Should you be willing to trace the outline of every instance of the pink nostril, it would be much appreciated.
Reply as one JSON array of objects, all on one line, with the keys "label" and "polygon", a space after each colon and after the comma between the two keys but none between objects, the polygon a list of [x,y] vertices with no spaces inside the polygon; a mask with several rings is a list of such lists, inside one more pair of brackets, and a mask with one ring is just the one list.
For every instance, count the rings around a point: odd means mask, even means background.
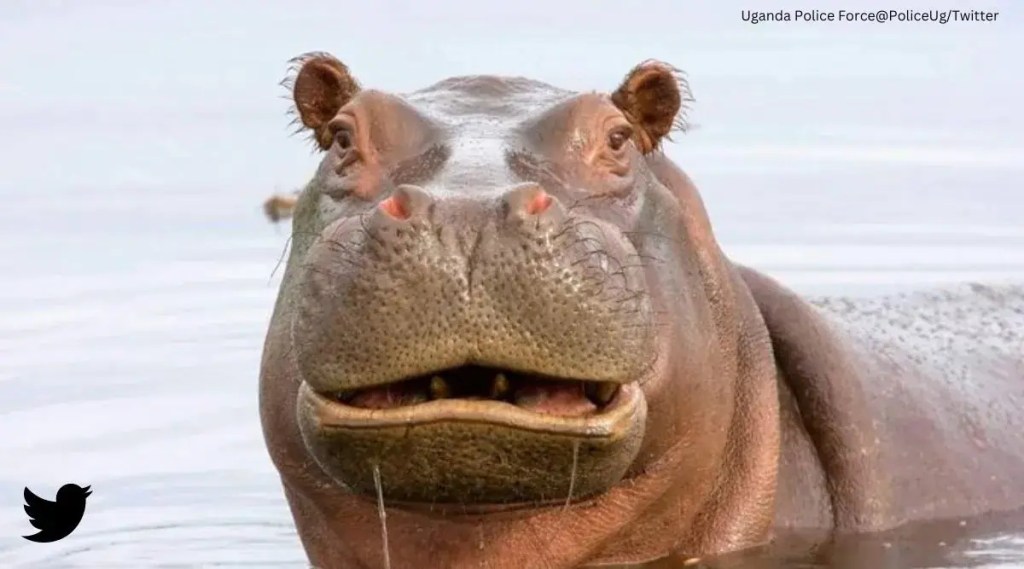
[{"label": "pink nostril", "polygon": [[553,200],[551,196],[542,190],[537,192],[529,202],[528,202],[526,210],[529,215],[537,215],[547,210],[550,206]]},{"label": "pink nostril", "polygon": [[380,203],[380,208],[392,217],[401,220],[405,220],[409,218],[410,214],[403,200],[400,199],[398,194],[395,194]]}]

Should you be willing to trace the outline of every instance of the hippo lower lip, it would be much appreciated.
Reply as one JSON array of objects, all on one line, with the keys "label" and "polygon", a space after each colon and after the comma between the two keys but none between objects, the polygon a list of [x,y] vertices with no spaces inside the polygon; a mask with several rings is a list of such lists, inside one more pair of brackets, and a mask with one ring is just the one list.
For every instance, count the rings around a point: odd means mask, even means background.
[{"label": "hippo lower lip", "polygon": [[[302,394],[320,428],[329,429],[333,427],[388,428],[400,424],[410,425],[447,421],[489,423],[510,428],[591,437],[615,437],[618,430],[625,427],[617,424],[634,413],[641,393],[637,383],[618,383],[545,378],[528,374],[479,368],[469,370],[460,368],[368,388],[322,393],[303,383]],[[493,373],[491,382],[462,385],[452,380],[474,373]]]},{"label": "hippo lower lip", "polygon": [[448,398],[386,408],[362,408],[339,402],[336,397],[316,392],[307,382],[300,383],[296,409],[302,437],[318,464],[339,483],[362,496],[382,496],[389,504],[448,503],[477,506],[526,504],[541,505],[556,497],[561,501],[587,499],[622,479],[642,440],[647,404],[639,382],[622,384],[608,403],[594,412],[577,416],[540,413],[508,402],[482,398]]}]

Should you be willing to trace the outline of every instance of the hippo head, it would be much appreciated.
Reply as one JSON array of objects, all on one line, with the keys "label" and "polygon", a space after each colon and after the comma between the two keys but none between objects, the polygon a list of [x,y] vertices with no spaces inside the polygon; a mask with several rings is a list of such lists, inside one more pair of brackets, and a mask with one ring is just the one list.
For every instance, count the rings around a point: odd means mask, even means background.
[{"label": "hippo head", "polygon": [[575,93],[527,79],[480,76],[452,78],[403,96],[362,88],[343,63],[318,52],[297,58],[290,82],[298,122],[323,154],[320,166],[295,205],[290,257],[264,352],[260,404],[268,447],[282,475],[307,551],[323,550],[316,537],[332,531],[352,541],[361,523],[377,527],[363,508],[387,507],[393,518],[432,534],[431,548],[463,530],[438,537],[436,528],[468,515],[479,525],[492,516],[502,524],[602,507],[620,508],[624,493],[642,493],[646,505],[673,493],[663,517],[693,521],[723,483],[719,469],[734,442],[729,419],[745,404],[735,381],[740,343],[731,268],[718,251],[696,190],[659,150],[668,133],[680,127],[688,90],[675,68],[653,60],[639,64],[612,93]]}]

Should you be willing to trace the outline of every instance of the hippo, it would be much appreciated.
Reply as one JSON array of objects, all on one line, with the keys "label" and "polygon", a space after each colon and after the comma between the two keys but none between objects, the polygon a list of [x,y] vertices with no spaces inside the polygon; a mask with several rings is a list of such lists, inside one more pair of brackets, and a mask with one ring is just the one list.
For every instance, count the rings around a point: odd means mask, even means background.
[{"label": "hippo", "polygon": [[707,556],[763,545],[781,532],[811,528],[831,534],[879,531],[919,520],[954,518],[1024,507],[1024,288],[980,285],[863,299],[801,297],[770,277],[729,260],[717,242],[695,183],[663,151],[673,135],[685,132],[692,96],[684,73],[653,59],[637,64],[612,91],[576,92],[520,77],[462,76],[403,95],[363,87],[341,60],[319,51],[295,58],[287,82],[297,123],[320,152],[319,167],[301,192],[273,203],[276,218],[292,217],[290,252],[265,342],[259,379],[262,430],[305,552],[314,567],[563,568],[646,562],[668,555]]}]

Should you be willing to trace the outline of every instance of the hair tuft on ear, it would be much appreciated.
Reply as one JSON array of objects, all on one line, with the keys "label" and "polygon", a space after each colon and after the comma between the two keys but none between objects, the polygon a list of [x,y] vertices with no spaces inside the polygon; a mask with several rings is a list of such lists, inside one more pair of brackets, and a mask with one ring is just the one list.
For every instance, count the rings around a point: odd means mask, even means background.
[{"label": "hair tuft on ear", "polygon": [[310,139],[318,149],[325,150],[330,147],[331,142],[327,124],[360,90],[360,86],[343,63],[326,52],[309,52],[289,60],[287,76],[278,83],[289,91],[287,96],[293,103],[285,114],[293,118],[289,126],[299,124],[299,128],[293,135],[308,129]]},{"label": "hair tuft on ear", "polygon": [[634,141],[645,155],[659,149],[663,140],[671,140],[671,132],[685,132],[691,127],[685,117],[694,100],[688,80],[684,72],[666,63],[655,60],[647,60],[633,67],[610,98],[637,130]]}]

